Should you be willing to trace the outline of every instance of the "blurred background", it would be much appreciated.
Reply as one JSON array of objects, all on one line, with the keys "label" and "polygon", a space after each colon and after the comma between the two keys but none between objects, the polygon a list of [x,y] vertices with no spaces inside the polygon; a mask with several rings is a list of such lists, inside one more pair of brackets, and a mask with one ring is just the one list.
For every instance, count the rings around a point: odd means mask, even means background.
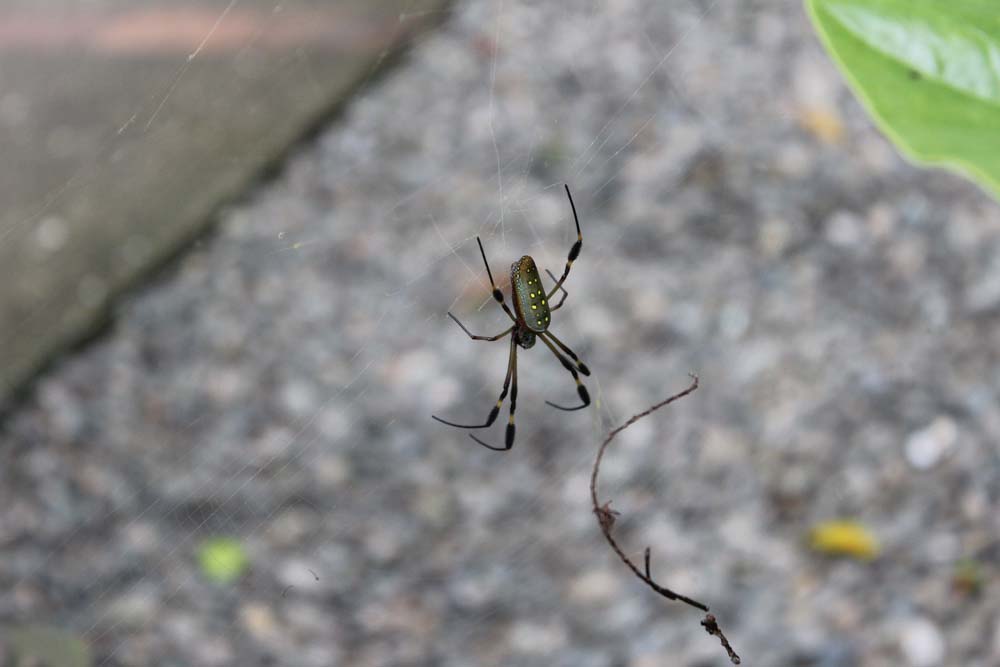
[{"label": "blurred background", "polygon": [[[1000,665],[1000,456],[1000,340],[1000,213],[995,202],[959,176],[909,166],[876,131],[823,52],[798,2],[621,1],[609,3],[407,0],[370,2],[4,2],[0,4],[0,516],[0,663],[61,665],[561,665],[579,667],[729,664],[718,642],[699,627],[700,614],[645,589],[607,549],[591,510],[587,481],[605,432],[701,376],[699,391],[627,429],[611,446],[602,469],[601,495],[620,511],[614,534],[636,561],[650,545],[654,576],[663,584],[708,604],[747,665]],[[574,381],[542,345],[520,353],[517,441],[509,453],[490,452],[429,415],[472,424],[485,418],[501,390],[509,346],[470,340],[445,314],[452,311],[476,334],[492,335],[508,325],[493,301],[475,240],[480,235],[498,281],[524,253],[558,275],[576,235],[562,183],[574,191],[584,243],[551,329],[589,365],[590,410],[563,414],[543,404],[575,401]],[[483,440],[502,443],[505,409]]]}]

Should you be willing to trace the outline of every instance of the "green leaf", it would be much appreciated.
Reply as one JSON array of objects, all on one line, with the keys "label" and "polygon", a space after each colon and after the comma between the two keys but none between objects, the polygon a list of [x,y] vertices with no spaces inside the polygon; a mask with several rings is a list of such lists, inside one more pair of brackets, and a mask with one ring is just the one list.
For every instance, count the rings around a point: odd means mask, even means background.
[{"label": "green leaf", "polygon": [[806,0],[807,8],[821,40],[876,123],[903,153],[915,161],[952,167],[968,175],[995,195],[1000,197],[1000,3],[990,0]]},{"label": "green leaf", "polygon": [[198,552],[198,560],[203,573],[208,579],[224,584],[237,580],[245,571],[249,563],[248,558],[241,544],[234,539],[221,537],[208,539],[200,545]]}]

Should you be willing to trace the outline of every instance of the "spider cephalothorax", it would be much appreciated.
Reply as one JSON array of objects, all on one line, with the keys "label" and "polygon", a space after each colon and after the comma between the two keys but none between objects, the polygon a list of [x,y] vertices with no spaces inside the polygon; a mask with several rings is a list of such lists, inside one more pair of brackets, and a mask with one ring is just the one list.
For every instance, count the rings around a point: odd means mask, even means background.
[{"label": "spider cephalothorax", "polygon": [[536,334],[526,328],[524,329],[515,329],[513,334],[515,342],[515,344],[525,349],[529,349],[535,345],[536,339]]},{"label": "spider cephalothorax", "polygon": [[[590,404],[589,395],[578,374],[589,375],[590,371],[578,358],[576,354],[549,331],[551,314],[562,306],[568,294],[562,286],[568,276],[571,267],[582,247],[582,235],[575,207],[567,185],[566,193],[570,201],[578,236],[569,253],[562,276],[557,280],[551,272],[546,271],[556,285],[546,294],[533,258],[526,255],[511,265],[511,279],[513,311],[507,306],[503,294],[493,279],[481,240],[477,239],[492,288],[492,295],[513,322],[513,326],[494,336],[475,336],[449,311],[449,316],[474,340],[496,341],[510,335],[511,339],[507,373],[501,394],[483,425],[464,425],[450,422],[432,415],[435,420],[457,428],[477,429],[490,427],[495,420],[510,389],[510,416],[506,431],[504,447],[494,447],[471,435],[476,442],[490,449],[501,451],[509,450],[513,445],[515,430],[514,421],[517,393],[517,348],[530,349],[539,338],[571,374],[575,381],[582,405],[568,408],[546,401],[550,406],[567,411],[583,409]],[[548,302],[557,291],[561,291],[563,295],[559,303],[551,309]]]}]

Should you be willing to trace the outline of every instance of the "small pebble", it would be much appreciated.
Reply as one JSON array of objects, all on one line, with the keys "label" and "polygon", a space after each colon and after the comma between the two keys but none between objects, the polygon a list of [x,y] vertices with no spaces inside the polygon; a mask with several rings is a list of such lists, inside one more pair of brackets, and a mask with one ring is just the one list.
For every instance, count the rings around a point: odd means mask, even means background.
[{"label": "small pebble", "polygon": [[265,644],[271,643],[280,637],[281,631],[276,617],[273,611],[268,605],[258,602],[252,602],[244,605],[240,610],[240,619],[243,629],[258,642]]},{"label": "small pebble", "polygon": [[826,237],[832,244],[842,247],[851,247],[856,246],[860,243],[864,230],[863,222],[854,214],[846,211],[838,211],[827,221],[826,230]]},{"label": "small pebble", "polygon": [[905,443],[905,454],[910,465],[918,470],[927,470],[935,466],[941,459],[956,443],[958,432],[956,424],[949,417],[939,416],[928,427],[910,434]]},{"label": "small pebble", "polygon": [[927,618],[919,617],[905,623],[900,632],[900,646],[909,664],[913,667],[933,667],[941,664],[945,654],[945,640],[939,628]]},{"label": "small pebble", "polygon": [[511,628],[508,639],[513,648],[520,653],[533,654],[551,654],[563,648],[567,641],[567,629],[563,624],[557,621],[550,621],[526,619],[516,622]]},{"label": "small pebble", "polygon": [[587,604],[603,603],[614,599],[618,594],[621,588],[622,577],[621,573],[603,569],[586,571],[574,578],[570,585],[569,597],[576,603]]}]

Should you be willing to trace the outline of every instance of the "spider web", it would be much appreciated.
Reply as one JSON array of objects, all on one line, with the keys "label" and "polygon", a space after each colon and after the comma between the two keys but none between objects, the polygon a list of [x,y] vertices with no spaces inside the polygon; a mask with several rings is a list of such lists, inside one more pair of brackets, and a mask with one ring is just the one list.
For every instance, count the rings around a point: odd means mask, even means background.
[{"label": "spider web", "polygon": [[[597,445],[610,426],[685,386],[689,370],[702,374],[703,390],[624,432],[603,466],[602,494],[624,512],[616,529],[637,557],[651,544],[654,571],[674,589],[710,603],[739,651],[776,665],[815,640],[827,620],[818,609],[799,610],[812,628],[797,634],[786,601],[803,593],[786,573],[804,566],[789,524],[772,525],[765,493],[787,482],[764,463],[807,462],[806,470],[836,470],[846,457],[886,457],[885,450],[828,455],[841,415],[817,417],[849,380],[871,377],[861,340],[889,299],[873,290],[860,315],[815,308],[816,274],[798,264],[786,298],[770,295],[766,283],[783,279],[771,266],[789,248],[809,242],[810,202],[767,175],[826,174],[849,193],[869,176],[852,173],[838,149],[807,138],[797,117],[805,99],[838,108],[845,99],[811,39],[797,3],[691,1],[588,3],[485,0],[458,3],[441,28],[422,37],[402,64],[381,80],[366,82],[338,121],[290,158],[278,176],[220,214],[218,230],[120,308],[116,329],[46,375],[4,430],[10,489],[25,489],[4,512],[4,535],[32,535],[8,542],[0,622],[38,621],[69,629],[92,645],[97,664],[628,665],[721,663],[719,646],[697,628],[697,616],[646,593],[608,553],[589,508],[587,481]],[[569,403],[576,397],[572,380],[543,346],[518,352],[517,440],[511,453],[491,453],[429,415],[470,423],[482,420],[497,400],[507,362],[507,344],[470,341],[445,315],[451,311],[476,334],[493,335],[510,325],[492,299],[475,240],[478,234],[509,302],[508,265],[525,253],[558,276],[576,233],[562,183],[573,190],[583,230],[583,250],[565,285],[570,294],[551,329],[587,362],[594,406],[586,412],[556,413],[542,402]],[[237,583],[209,582],[196,556],[205,539],[236,538],[252,565]],[[802,473],[816,489],[811,512],[864,511],[847,473],[820,478]],[[912,179],[858,117],[848,117],[873,162],[890,178]],[[845,569],[847,584],[822,589],[841,605],[865,589],[865,578]],[[916,338],[893,369],[923,358],[931,340]],[[812,391],[827,355],[840,360],[824,391]],[[168,87],[145,126],[171,117]],[[506,405],[496,425],[480,437],[502,443]],[[218,27],[228,20],[235,1],[219,8]],[[763,419],[748,413],[761,405],[778,406]],[[178,80],[202,49],[178,63]],[[811,446],[799,434],[815,418]],[[804,317],[819,323],[800,333]]]},{"label": "spider web", "polygon": [[[546,10],[505,0],[459,5],[442,31],[424,37],[405,66],[360,94],[340,121],[249,202],[223,213],[218,237],[199,245],[172,273],[127,304],[116,332],[41,384],[38,400],[11,430],[45,417],[93,424],[96,445],[85,449],[85,471],[98,491],[82,494],[82,507],[45,535],[46,557],[18,574],[26,581],[43,581],[53,619],[91,643],[100,664],[145,664],[172,659],[209,665],[273,655],[283,662],[326,665],[358,655],[374,665],[441,658],[464,662],[488,636],[492,617],[507,617],[515,651],[547,664],[565,653],[563,624],[518,617],[531,604],[556,612],[559,595],[538,581],[547,559],[563,558],[561,542],[595,542],[583,481],[600,435],[618,418],[604,392],[605,374],[597,340],[614,334],[613,312],[589,306],[625,232],[608,219],[600,198],[619,180],[630,146],[650,139],[664,100],[653,92],[673,54],[698,30],[715,5],[683,4],[659,27],[642,25],[642,6],[623,6],[619,15],[562,4]],[[471,343],[443,315],[450,309],[479,332],[507,326],[492,302],[473,239],[480,234],[508,299],[505,266],[525,252],[558,274],[575,235],[561,183],[570,182],[580,201],[585,247],[566,284],[572,294],[553,327],[593,367],[591,412],[563,416],[543,408],[541,398],[573,395],[573,382],[542,347],[519,354],[520,403],[516,449],[502,460],[475,446],[460,432],[432,423],[431,411],[473,421],[493,403],[502,378],[506,347]],[[254,568],[234,590],[207,583],[194,558],[203,539],[231,535],[244,544]],[[580,37],[608,30],[627,31],[625,63],[576,58]],[[144,122],[146,130],[168,113],[172,91],[235,5],[230,1]],[[473,614],[449,619],[444,639],[419,618],[445,614],[433,591],[442,586]],[[63,473],[39,492],[54,513],[69,481]],[[108,383],[107,401],[80,395],[95,373]],[[43,450],[26,455],[32,468],[58,466],[60,455]],[[598,544],[579,563],[603,573],[606,563]],[[590,100],[587,91],[610,77],[617,92]],[[420,531],[394,505],[414,502]],[[447,545],[463,545],[451,563],[434,554]],[[510,589],[508,581],[533,570],[537,578]],[[563,511],[576,516],[562,529],[551,525]],[[682,361],[674,361],[673,384],[684,381]],[[560,53],[544,54],[547,32]],[[615,282],[626,290],[633,280],[621,273]]]}]

